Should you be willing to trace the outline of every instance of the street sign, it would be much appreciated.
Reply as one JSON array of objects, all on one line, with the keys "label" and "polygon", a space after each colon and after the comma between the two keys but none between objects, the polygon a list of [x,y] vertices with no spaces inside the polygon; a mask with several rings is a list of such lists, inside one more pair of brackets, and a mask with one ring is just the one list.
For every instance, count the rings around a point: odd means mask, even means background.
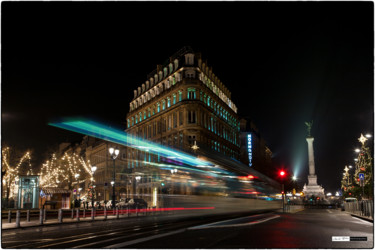
[{"label": "street sign", "polygon": [[359,179],[363,181],[365,179],[364,174],[365,173],[359,173]]}]

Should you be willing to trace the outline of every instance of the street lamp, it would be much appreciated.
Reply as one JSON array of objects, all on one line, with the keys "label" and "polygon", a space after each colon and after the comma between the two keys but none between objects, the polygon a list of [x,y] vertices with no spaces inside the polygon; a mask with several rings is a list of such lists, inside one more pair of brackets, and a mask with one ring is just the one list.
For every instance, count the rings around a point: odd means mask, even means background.
[{"label": "street lamp", "polygon": [[97,169],[97,167],[96,166],[92,166],[91,169],[92,173],[91,186],[92,202],[92,208],[94,208],[94,184],[93,186],[94,178],[94,174]]},{"label": "street lamp", "polygon": [[[76,200],[79,200],[77,199],[78,197],[78,179],[80,175],[81,174],[75,174],[76,184]],[[76,202],[74,202],[74,208],[76,206]]]},{"label": "street lamp", "polygon": [[135,177],[136,181],[136,196],[139,197],[138,190],[138,182],[140,181],[141,177],[142,176],[137,176]]},{"label": "street lamp", "polygon": [[113,181],[111,183],[113,182],[112,186],[113,190],[112,197],[112,208],[116,207],[115,206],[115,202],[116,198],[115,193],[115,160],[119,154],[119,150],[116,146],[116,148],[110,147],[109,150],[110,155],[113,160]]}]

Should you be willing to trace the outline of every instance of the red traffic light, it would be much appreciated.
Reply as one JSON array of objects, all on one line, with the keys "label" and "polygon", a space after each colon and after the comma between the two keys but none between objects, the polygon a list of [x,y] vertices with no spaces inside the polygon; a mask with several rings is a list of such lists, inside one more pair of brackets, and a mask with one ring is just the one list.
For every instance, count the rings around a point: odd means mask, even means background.
[{"label": "red traffic light", "polygon": [[279,173],[280,176],[283,177],[286,175],[285,171],[283,170],[282,169]]}]

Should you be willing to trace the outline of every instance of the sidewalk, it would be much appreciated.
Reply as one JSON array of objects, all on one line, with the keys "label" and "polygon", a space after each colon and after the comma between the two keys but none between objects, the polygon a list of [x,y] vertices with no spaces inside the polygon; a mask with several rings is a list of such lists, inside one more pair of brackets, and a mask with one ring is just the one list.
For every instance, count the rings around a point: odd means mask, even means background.
[{"label": "sidewalk", "polygon": [[[111,212],[107,214],[107,218],[103,215],[95,216],[93,221],[91,217],[91,212],[88,212],[85,217],[80,216],[78,221],[75,213],[73,220],[70,216],[69,218],[64,217],[61,223],[59,222],[58,218],[52,219],[43,220],[43,224],[41,224],[39,219],[34,219],[28,222],[25,218],[22,218],[20,222],[20,227],[17,227],[16,220],[17,219],[13,218],[10,224],[7,219],[2,219],[1,224],[1,228],[2,230],[22,228],[36,227],[43,226],[47,226],[67,224],[86,222],[102,221],[109,220],[116,220],[118,215],[115,215]],[[127,214],[119,214],[118,219],[145,217],[146,215],[141,212],[137,215],[131,213],[129,217]],[[147,213],[147,217],[152,214]],[[159,214],[154,214],[155,217]]]}]

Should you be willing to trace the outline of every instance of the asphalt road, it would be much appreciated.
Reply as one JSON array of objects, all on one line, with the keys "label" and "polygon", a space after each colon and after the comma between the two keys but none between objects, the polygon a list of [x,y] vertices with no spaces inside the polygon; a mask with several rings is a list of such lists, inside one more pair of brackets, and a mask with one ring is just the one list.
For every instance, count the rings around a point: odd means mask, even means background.
[{"label": "asphalt road", "polygon": [[[2,248],[9,248],[125,248],[172,249],[190,248],[194,249],[201,248],[324,248],[373,248],[373,223],[368,222],[351,216],[347,213],[331,209],[309,209],[293,214],[271,213],[252,215],[241,215],[241,219],[233,219],[239,216],[209,218],[205,217],[199,217],[187,219],[174,216],[166,217],[160,217],[136,218],[120,220],[76,223],[65,225],[7,230],[2,230]],[[335,236],[365,237],[358,241],[337,242],[331,239]]]}]

